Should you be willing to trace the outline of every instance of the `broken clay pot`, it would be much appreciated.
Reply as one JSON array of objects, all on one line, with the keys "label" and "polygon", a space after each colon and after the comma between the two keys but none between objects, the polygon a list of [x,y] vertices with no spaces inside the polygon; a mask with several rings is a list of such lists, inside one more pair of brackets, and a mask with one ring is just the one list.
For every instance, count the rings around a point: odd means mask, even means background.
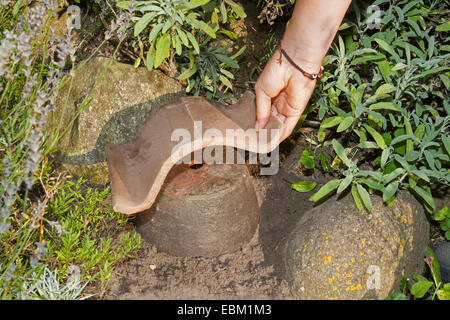
[{"label": "broken clay pot", "polygon": [[113,207],[115,211],[127,214],[131,214],[143,211],[151,207],[155,200],[171,168],[197,150],[212,146],[228,146],[246,150],[256,153],[269,153],[278,146],[284,131],[284,125],[278,118],[271,116],[265,129],[256,132],[254,128],[256,120],[256,106],[254,93],[246,92],[241,100],[236,104],[227,106],[210,101],[202,97],[184,97],[173,100],[152,111],[132,141],[126,144],[106,146],[106,154],[111,184]]}]

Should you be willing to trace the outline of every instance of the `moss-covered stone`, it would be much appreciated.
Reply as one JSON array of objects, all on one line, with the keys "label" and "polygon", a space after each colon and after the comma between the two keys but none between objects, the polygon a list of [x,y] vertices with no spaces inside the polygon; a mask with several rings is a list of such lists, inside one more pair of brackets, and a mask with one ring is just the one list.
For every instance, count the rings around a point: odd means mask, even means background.
[{"label": "moss-covered stone", "polygon": [[106,144],[112,144],[125,143],[132,139],[152,109],[162,103],[177,97],[183,94],[181,86],[177,81],[166,76],[158,70],[149,71],[144,68],[135,68],[130,65],[120,63],[108,58],[97,57],[80,66],[75,70],[74,74],[60,91],[56,101],[53,126],[66,133],[56,146],[61,150],[58,159],[73,175],[80,175],[90,180],[94,176],[96,183],[105,184],[108,180],[104,150]]}]

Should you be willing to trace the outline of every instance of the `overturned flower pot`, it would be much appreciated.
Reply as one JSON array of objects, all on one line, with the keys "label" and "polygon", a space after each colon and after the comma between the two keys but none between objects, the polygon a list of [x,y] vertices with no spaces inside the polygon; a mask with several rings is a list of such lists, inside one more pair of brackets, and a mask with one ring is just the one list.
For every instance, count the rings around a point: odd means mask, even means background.
[{"label": "overturned flower pot", "polygon": [[215,256],[237,250],[251,239],[255,232],[259,221],[259,208],[255,192],[250,175],[246,166],[232,164],[212,165],[204,164],[199,167],[184,164],[174,166],[169,173],[153,206],[149,209],[138,214],[136,218],[137,229],[143,238],[155,246],[161,251],[177,256]]}]

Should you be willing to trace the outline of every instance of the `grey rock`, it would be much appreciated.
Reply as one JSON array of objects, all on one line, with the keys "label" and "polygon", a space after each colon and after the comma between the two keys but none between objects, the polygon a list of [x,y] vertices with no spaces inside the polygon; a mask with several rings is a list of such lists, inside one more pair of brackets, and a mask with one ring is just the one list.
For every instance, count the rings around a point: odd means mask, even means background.
[{"label": "grey rock", "polygon": [[398,291],[398,284],[403,276],[409,276],[414,273],[421,273],[424,269],[424,250],[429,241],[429,224],[422,206],[413,196],[405,192],[400,192],[391,208],[386,207],[379,196],[372,196],[373,207],[370,213],[358,211],[350,193],[339,199],[335,196],[305,213],[288,239],[285,257],[287,276],[293,294],[300,299],[384,299],[394,291]]},{"label": "grey rock", "polygon": [[131,65],[120,63],[108,58],[96,57],[77,68],[71,78],[60,91],[56,101],[56,108],[53,126],[65,133],[57,146],[62,151],[57,158],[68,171],[77,176],[81,176],[96,184],[104,184],[108,182],[108,177],[104,149],[107,144],[119,144],[129,142],[133,137],[152,109],[162,103],[182,95],[183,91],[180,84],[175,80],[166,76],[158,70],[149,71],[145,68],[135,68]]}]

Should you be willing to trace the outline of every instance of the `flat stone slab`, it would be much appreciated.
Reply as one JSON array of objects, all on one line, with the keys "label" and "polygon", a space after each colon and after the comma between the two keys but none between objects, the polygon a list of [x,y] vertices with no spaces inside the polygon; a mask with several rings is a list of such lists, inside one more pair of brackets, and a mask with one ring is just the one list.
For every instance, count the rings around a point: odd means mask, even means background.
[{"label": "flat stone slab", "polygon": [[[246,92],[241,100],[233,105],[227,106],[212,102],[202,97],[184,97],[176,99],[163,105],[152,111],[132,141],[126,144],[106,146],[106,154],[111,184],[113,207],[115,211],[127,214],[131,214],[143,211],[151,207],[155,200],[167,175],[174,164],[178,163],[196,151],[213,146],[225,146],[234,147],[256,153],[269,153],[277,147],[284,132],[284,125],[278,118],[271,116],[266,128],[257,132],[254,128],[256,120],[256,106],[254,93]],[[204,153],[200,158],[200,162],[204,160]]]}]

